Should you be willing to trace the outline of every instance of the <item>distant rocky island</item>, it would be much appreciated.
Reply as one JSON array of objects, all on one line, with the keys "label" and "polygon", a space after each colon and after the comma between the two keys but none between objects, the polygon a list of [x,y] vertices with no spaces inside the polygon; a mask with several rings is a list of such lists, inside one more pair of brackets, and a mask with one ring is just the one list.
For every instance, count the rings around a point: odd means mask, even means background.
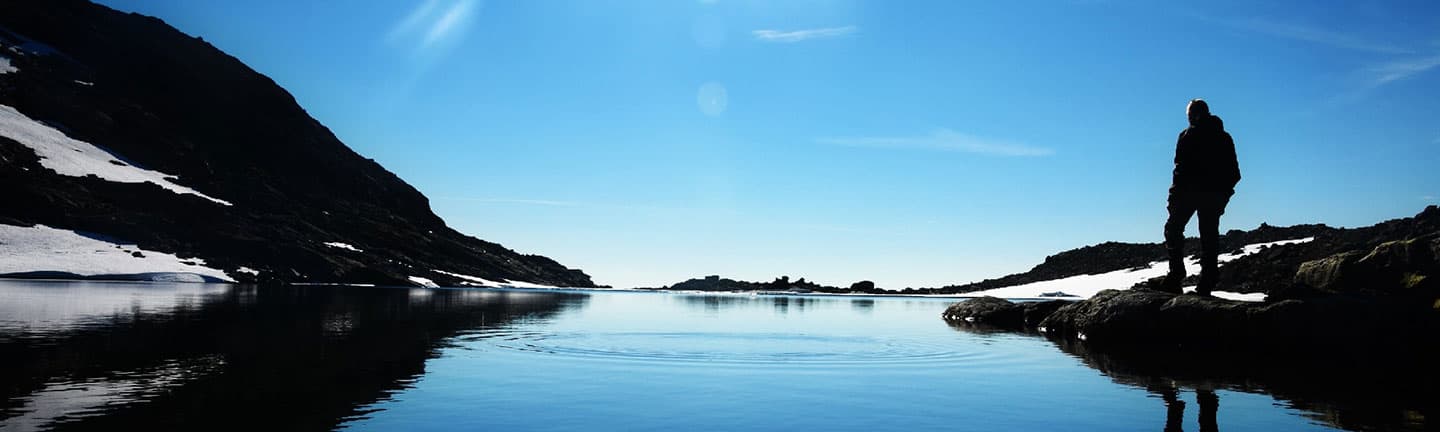
[{"label": "distant rocky island", "polygon": [[853,284],[848,288],[843,288],[818,284],[802,278],[793,281],[787,276],[781,276],[769,282],[754,282],[734,280],[713,275],[702,278],[691,279],[671,285],[655,288],[637,288],[643,290],[717,292],[752,292],[800,294],[811,293],[844,294],[856,293],[877,294],[891,294],[895,292],[877,288],[872,281],[860,281]]},{"label": "distant rocky island", "polygon": [[458,232],[435,214],[426,196],[374,161],[357,154],[303,109],[285,89],[232,56],[153,17],[121,12],[83,0],[0,1],[0,185],[0,277],[14,277],[445,286],[597,286],[587,274],[540,255],[526,254]]}]

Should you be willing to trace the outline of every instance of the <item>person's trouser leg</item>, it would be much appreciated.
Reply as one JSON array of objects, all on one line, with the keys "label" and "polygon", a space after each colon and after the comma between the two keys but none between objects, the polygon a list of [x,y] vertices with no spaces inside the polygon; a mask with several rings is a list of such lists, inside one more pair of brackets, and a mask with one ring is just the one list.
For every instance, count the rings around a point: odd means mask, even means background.
[{"label": "person's trouser leg", "polygon": [[1205,202],[1197,209],[1201,246],[1201,276],[1197,292],[1201,294],[1208,294],[1218,284],[1218,254],[1219,250],[1218,239],[1218,227],[1220,218],[1228,201],[1228,194],[1222,194],[1211,197],[1205,197]]},{"label": "person's trouser leg", "polygon": [[1179,293],[1180,285],[1186,274],[1184,262],[1184,230],[1191,216],[1196,210],[1192,199],[1182,194],[1177,194],[1172,191],[1169,198],[1167,207],[1169,215],[1164,228],[1164,237],[1169,260],[1170,271],[1164,282],[1164,290]]}]

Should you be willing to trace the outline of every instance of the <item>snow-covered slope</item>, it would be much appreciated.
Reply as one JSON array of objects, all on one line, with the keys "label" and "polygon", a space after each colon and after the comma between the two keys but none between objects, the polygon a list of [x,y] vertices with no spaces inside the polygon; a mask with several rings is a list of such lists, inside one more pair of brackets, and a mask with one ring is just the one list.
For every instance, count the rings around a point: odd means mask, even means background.
[{"label": "snow-covered slope", "polygon": [[194,282],[219,281],[233,282],[235,280],[220,270],[208,267],[203,260],[193,258],[183,259],[171,254],[143,250],[132,244],[110,239],[100,239],[74,232],[40,225],[29,227],[0,224],[0,275],[39,272],[85,276],[104,276],[117,279]]},{"label": "snow-covered slope", "polygon": [[58,130],[32,119],[9,106],[0,105],[0,135],[12,139],[33,150],[40,158],[41,165],[61,175],[79,177],[93,175],[105,180],[124,183],[152,183],[178,194],[192,194],[229,207],[229,202],[206,195],[195,190],[172,182],[174,176],[130,165],[114,155],[92,144],[70,138]]},{"label": "snow-covered slope", "polygon": [[[1156,261],[1141,269],[1130,269],[1091,275],[1083,275],[969,293],[965,297],[993,296],[1003,298],[1038,298],[1043,297],[1066,298],[1088,298],[1105,289],[1127,289],[1136,284],[1157,277],[1164,276],[1168,271],[1168,262]],[[1313,237],[1247,245],[1239,253],[1219,255],[1219,260],[1222,265],[1237,258],[1257,252],[1266,247],[1303,243],[1312,241]],[[1252,301],[1263,301],[1266,295],[1262,293],[1250,293],[1244,294],[1218,291],[1213,293],[1217,297],[1235,300]],[[1198,261],[1193,258],[1187,258],[1186,265],[1188,274],[1196,274],[1201,270]],[[1184,289],[1188,292],[1195,290],[1192,286]],[[1067,296],[1057,296],[1052,294],[1059,292]]]}]

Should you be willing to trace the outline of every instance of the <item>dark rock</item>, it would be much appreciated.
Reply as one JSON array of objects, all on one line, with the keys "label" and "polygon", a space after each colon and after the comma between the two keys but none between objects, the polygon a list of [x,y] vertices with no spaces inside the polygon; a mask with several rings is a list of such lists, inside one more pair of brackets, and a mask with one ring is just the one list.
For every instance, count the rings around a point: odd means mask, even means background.
[{"label": "dark rock", "polygon": [[1162,333],[1154,324],[1159,321],[1159,308],[1176,295],[1146,290],[1105,290],[1088,299],[1062,307],[1040,322],[1040,327],[1047,333],[1070,334],[1082,339],[1102,341],[1123,340],[1154,340]]},{"label": "dark rock", "polygon": [[867,280],[856,282],[850,286],[851,291],[863,292],[867,292],[874,291],[876,287],[874,282]]},{"label": "dark rock", "polygon": [[1301,264],[1294,277],[1295,286],[1308,288],[1327,293],[1364,293],[1376,295],[1400,295],[1428,303],[1435,301],[1440,291],[1436,285],[1440,280],[1440,264],[1436,260],[1435,243],[1440,240],[1440,233],[1434,233],[1410,239],[1384,242],[1367,251],[1349,251]]},{"label": "dark rock", "polygon": [[1338,292],[1345,291],[1347,286],[1353,284],[1343,280],[1346,273],[1343,269],[1351,267],[1365,254],[1358,251],[1350,251],[1324,258],[1305,262],[1301,264],[1295,275],[1295,280],[1297,284],[1328,292]]},{"label": "dark rock", "polygon": [[132,256],[136,258],[145,258],[144,254],[138,251],[135,251],[131,253],[131,257]]},{"label": "dark rock", "polygon": [[1027,330],[1037,328],[1043,320],[1059,309],[1075,302],[1070,300],[1050,300],[1048,301],[1027,302],[1019,303],[1023,309],[1023,324]]},{"label": "dark rock", "polygon": [[989,296],[965,300],[952,305],[941,315],[945,319],[951,321],[960,321],[983,324],[996,327],[1010,329],[1018,329],[1023,328],[1024,320],[1024,311],[1023,307],[1007,300]]}]

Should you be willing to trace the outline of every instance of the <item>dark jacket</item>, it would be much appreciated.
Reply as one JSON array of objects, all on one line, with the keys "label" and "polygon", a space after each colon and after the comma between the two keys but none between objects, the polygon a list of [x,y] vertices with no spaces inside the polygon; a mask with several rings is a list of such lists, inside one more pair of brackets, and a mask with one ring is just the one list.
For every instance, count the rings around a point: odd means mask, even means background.
[{"label": "dark jacket", "polygon": [[1223,123],[1219,117],[1211,115],[1181,132],[1177,141],[1175,161],[1172,182],[1172,192],[1185,193],[1211,193],[1224,192],[1231,193],[1241,177],[1238,166],[1233,139],[1224,129]]}]

